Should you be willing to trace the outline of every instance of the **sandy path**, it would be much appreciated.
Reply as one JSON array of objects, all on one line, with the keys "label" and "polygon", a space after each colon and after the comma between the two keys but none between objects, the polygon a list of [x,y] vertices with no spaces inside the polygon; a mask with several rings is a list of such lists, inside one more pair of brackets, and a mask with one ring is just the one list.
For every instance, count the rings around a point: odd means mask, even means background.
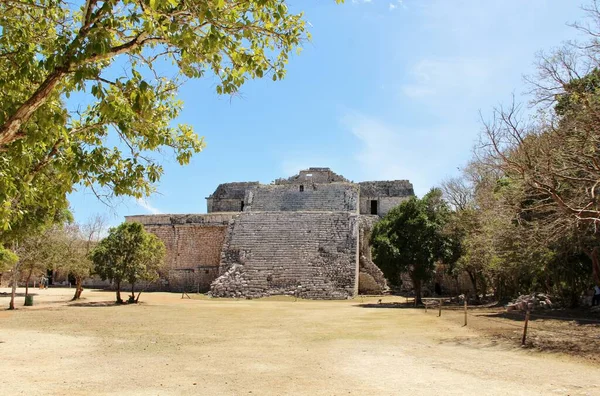
[{"label": "sandy path", "polygon": [[[273,395],[296,394],[327,395],[396,395],[400,394],[447,395],[477,394],[494,395],[600,395],[600,368],[565,357],[516,349],[506,344],[494,345],[474,331],[417,310],[405,309],[372,309],[357,307],[358,301],[228,300],[181,300],[180,295],[163,293],[147,294],[143,306],[67,306],[60,302],[68,297],[70,290],[37,291],[39,306],[14,312],[0,311],[0,353],[3,359],[3,374],[0,378],[0,394],[178,394]],[[86,303],[111,300],[112,294],[86,291]]]}]

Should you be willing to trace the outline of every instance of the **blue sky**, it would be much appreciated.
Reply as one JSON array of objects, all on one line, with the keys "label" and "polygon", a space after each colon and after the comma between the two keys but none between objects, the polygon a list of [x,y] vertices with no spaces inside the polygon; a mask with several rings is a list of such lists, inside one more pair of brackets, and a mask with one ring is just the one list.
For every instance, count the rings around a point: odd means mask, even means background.
[{"label": "blue sky", "polygon": [[285,81],[273,82],[268,78],[247,83],[237,97],[218,96],[215,92],[215,80],[208,78],[187,82],[179,94],[186,106],[178,121],[192,124],[198,134],[205,137],[207,147],[185,167],[180,167],[173,159],[165,158],[165,173],[155,194],[142,203],[129,198],[116,199],[110,208],[97,201],[92,193],[83,189],[69,196],[76,219],[82,221],[96,213],[104,213],[112,226],[120,223],[125,215],[155,213],[206,213],[206,199],[221,182],[258,181],[266,183],[310,166],[328,167],[354,181],[410,179],[418,196],[456,172],[471,157],[471,149],[480,129],[479,112],[488,113],[492,106],[508,101],[512,93],[520,97],[526,88],[521,76],[532,72],[535,53],[540,50],[550,50],[565,40],[577,38],[577,32],[565,23],[583,19],[579,1],[523,0],[349,0],[338,6],[333,0],[295,0],[288,3],[292,11],[305,11],[314,40],[306,45],[301,55],[292,57]]}]

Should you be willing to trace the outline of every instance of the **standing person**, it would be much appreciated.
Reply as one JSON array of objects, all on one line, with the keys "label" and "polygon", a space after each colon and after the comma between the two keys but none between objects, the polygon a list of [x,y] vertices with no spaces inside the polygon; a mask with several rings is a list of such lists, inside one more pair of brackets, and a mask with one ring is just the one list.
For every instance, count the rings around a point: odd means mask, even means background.
[{"label": "standing person", "polygon": [[599,305],[600,305],[600,286],[596,285],[594,287],[594,295],[592,301],[592,306]]}]

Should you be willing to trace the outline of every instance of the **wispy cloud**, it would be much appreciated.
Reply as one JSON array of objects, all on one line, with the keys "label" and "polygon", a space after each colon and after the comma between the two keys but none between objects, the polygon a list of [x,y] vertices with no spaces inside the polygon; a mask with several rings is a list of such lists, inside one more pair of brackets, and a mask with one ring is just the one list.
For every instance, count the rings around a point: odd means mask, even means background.
[{"label": "wispy cloud", "polygon": [[136,198],[136,204],[152,214],[163,214],[163,212],[157,208],[151,205],[147,200],[138,198],[137,200]]},{"label": "wispy cloud", "polygon": [[444,95],[444,99],[450,96],[458,97],[474,96],[485,90],[486,83],[491,77],[492,67],[488,60],[470,57],[454,57],[450,58],[424,58],[415,63],[411,69],[412,82],[402,86],[403,95],[413,98],[439,97]]},{"label": "wispy cloud", "polygon": [[[389,2],[388,4],[388,8],[391,12],[399,7],[406,9],[407,8],[403,1],[404,0],[397,0],[394,2]],[[386,1],[382,1],[376,2],[372,0],[352,0],[353,5],[354,4],[367,4],[374,3],[374,4],[378,3],[382,6],[384,6],[385,2]]]},{"label": "wispy cloud", "polygon": [[411,139],[413,148],[422,132],[405,130],[389,125],[382,121],[358,112],[347,112],[340,120],[343,126],[360,142],[359,149],[355,154],[354,159],[358,168],[357,175],[360,180],[386,180],[408,179],[412,181],[420,195],[429,188],[432,181],[428,178],[422,163],[416,156],[416,152],[408,143]]}]

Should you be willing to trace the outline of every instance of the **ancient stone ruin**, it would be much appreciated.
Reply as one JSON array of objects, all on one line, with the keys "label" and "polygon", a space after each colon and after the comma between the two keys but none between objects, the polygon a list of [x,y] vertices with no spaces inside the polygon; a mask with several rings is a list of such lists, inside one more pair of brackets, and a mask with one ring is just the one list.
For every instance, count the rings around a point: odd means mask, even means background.
[{"label": "ancient stone ruin", "polygon": [[376,294],[387,288],[385,278],[371,260],[369,237],[373,224],[393,207],[414,195],[412,184],[408,180],[378,181],[354,183],[326,168],[309,168],[288,179],[279,179],[268,185],[255,182],[222,183],[207,200],[207,214],[127,216],[127,221],[139,222],[163,240],[167,248],[166,269],[162,277],[164,290],[209,291],[214,297],[243,297],[250,298],[274,295],[291,295],[303,298],[324,299],[342,299],[354,297],[360,289]]}]

